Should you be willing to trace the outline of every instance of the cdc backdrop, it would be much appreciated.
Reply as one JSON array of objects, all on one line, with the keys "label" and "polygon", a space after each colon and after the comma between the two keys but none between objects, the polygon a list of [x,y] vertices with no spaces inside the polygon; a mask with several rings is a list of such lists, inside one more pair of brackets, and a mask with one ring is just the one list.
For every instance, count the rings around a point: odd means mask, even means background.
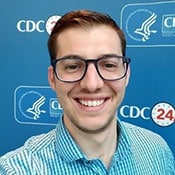
[{"label": "cdc backdrop", "polygon": [[126,97],[123,102],[118,111],[120,119],[149,129],[160,134],[168,143],[175,155],[175,141],[174,137],[175,129],[175,30],[175,1],[155,1],[147,0],[143,1],[137,0],[110,0],[91,1],[89,0],[66,0],[62,1],[36,0],[25,1],[15,0],[11,1],[7,0],[1,0],[0,21],[1,21],[0,34],[0,60],[1,58],[0,68],[0,156],[6,152],[21,146],[28,137],[48,131],[54,128],[62,113],[62,109],[57,100],[54,92],[50,89],[47,79],[47,68],[49,64],[49,57],[47,49],[47,39],[56,21],[67,11],[79,9],[87,9],[94,10],[106,13],[113,17],[125,32],[127,40],[127,56],[131,58],[131,76],[130,83],[127,89]]}]

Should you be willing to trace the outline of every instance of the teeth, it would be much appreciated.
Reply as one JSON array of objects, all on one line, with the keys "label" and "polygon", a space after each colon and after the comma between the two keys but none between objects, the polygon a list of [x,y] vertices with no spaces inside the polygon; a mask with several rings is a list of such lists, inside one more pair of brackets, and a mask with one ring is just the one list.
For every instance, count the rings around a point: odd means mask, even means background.
[{"label": "teeth", "polygon": [[79,102],[85,106],[91,107],[95,107],[100,105],[105,101],[103,100],[79,100]]}]

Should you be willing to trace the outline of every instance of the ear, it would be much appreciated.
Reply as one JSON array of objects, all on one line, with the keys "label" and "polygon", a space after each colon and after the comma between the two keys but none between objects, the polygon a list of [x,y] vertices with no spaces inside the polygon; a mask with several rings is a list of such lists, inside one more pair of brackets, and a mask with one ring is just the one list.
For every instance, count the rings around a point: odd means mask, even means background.
[{"label": "ear", "polygon": [[56,84],[55,79],[56,81],[53,68],[51,65],[48,67],[48,81],[52,89],[55,90],[56,88]]}]

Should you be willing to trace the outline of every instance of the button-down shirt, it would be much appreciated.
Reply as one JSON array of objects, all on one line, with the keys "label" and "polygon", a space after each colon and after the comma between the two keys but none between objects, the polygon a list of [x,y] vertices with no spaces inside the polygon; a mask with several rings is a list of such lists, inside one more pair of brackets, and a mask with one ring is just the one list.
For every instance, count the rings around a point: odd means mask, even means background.
[{"label": "button-down shirt", "polygon": [[160,136],[147,130],[124,122],[118,121],[119,136],[116,151],[112,158],[112,160],[109,168],[106,168],[102,161],[98,159],[89,160],[76,143],[64,125],[61,119],[56,128],[48,133],[32,137],[20,148],[14,151],[8,153],[0,158],[0,175],[175,175],[175,164],[173,155],[166,143]]}]

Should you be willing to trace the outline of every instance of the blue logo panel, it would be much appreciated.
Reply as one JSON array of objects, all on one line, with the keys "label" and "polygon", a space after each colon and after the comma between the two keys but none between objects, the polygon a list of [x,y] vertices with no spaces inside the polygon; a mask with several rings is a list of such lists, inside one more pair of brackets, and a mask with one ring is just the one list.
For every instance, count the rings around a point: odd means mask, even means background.
[{"label": "blue logo panel", "polygon": [[[127,43],[128,41],[128,46],[132,47],[136,47],[141,46],[139,47],[160,46],[175,46],[175,1],[166,1],[168,2],[146,3],[131,4],[124,6],[124,7],[121,12],[121,27],[124,31],[126,35]],[[162,9],[164,10],[159,10]]]},{"label": "blue logo panel", "polygon": [[16,88],[14,96],[14,114],[16,121],[20,123],[37,124],[47,124],[55,125],[58,121],[63,111],[56,97],[55,98],[55,93],[52,91],[50,87],[39,87],[25,86],[21,86],[17,88]]}]

